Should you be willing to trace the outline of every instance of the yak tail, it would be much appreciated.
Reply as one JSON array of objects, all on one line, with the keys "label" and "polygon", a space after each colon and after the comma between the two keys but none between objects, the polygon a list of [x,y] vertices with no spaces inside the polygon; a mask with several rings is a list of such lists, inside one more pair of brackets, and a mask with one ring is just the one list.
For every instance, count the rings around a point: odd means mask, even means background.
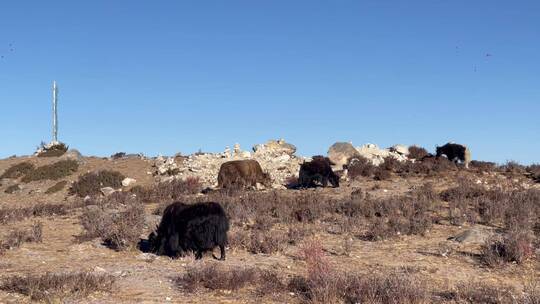
[{"label": "yak tail", "polygon": [[464,160],[465,168],[469,169],[469,164],[471,161],[471,153],[469,148],[467,147],[465,147],[465,151]]}]

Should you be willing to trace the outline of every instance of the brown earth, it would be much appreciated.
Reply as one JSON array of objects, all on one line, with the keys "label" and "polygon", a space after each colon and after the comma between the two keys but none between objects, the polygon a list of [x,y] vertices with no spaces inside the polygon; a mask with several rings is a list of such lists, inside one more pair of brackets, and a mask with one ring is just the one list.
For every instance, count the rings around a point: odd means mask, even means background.
[{"label": "brown earth", "polygon": [[[302,301],[297,295],[286,293],[273,296],[258,297],[255,287],[247,287],[236,292],[200,290],[194,293],[188,293],[177,287],[172,280],[184,272],[187,266],[198,263],[191,257],[172,259],[145,254],[136,249],[120,252],[109,249],[96,240],[79,243],[75,237],[83,231],[79,221],[80,210],[76,210],[68,215],[36,218],[45,224],[42,243],[27,243],[0,256],[0,280],[16,275],[69,271],[86,271],[111,274],[117,277],[115,288],[111,293],[98,293],[71,302],[94,303],[298,303]],[[344,253],[345,235],[333,234],[323,230],[317,231],[315,237],[321,241],[330,260],[337,269],[362,273],[381,272],[398,267],[406,267],[426,279],[431,290],[442,291],[453,289],[458,283],[473,280],[504,286],[512,286],[519,290],[526,284],[540,278],[540,259],[536,257],[520,265],[510,264],[500,268],[488,268],[481,263],[478,258],[480,244],[461,244],[447,239],[470,227],[453,226],[442,221],[434,225],[425,236],[416,235],[404,236],[389,240],[373,242],[354,238],[350,252]],[[303,191],[313,191],[338,198],[350,197],[351,192],[360,188],[377,197],[404,193],[427,182],[433,182],[436,190],[443,190],[455,185],[458,177],[465,176],[479,180],[483,183],[539,187],[524,177],[459,171],[444,177],[418,177],[406,179],[396,176],[386,181],[363,179],[343,183],[339,189],[291,190],[279,190],[293,194]],[[274,254],[252,254],[243,250],[228,250],[227,260],[221,263],[228,266],[250,266],[274,270],[286,277],[305,273],[305,264],[300,257],[298,246],[288,245],[282,252]],[[68,195],[67,188],[55,194],[47,195],[43,192],[58,181],[33,182],[23,185],[22,191],[12,194],[4,193],[5,189],[16,182],[4,178],[0,187],[0,207],[7,208],[32,205],[38,203],[71,203],[76,199]],[[148,186],[156,183],[156,178],[146,173],[151,171],[151,161],[134,158],[117,160],[87,157],[76,174],[65,178],[68,182],[75,181],[80,174],[101,169],[113,169],[137,180],[136,185]],[[12,165],[24,161],[29,161],[37,165],[55,162],[55,158],[26,157],[0,160],[0,173]],[[0,291],[0,303],[25,303],[31,301],[27,296]],[[35,218],[0,225],[0,237],[4,237],[13,229],[19,227],[29,227]],[[156,202],[146,205],[148,215],[157,207]],[[141,237],[147,236],[151,227],[147,227]],[[492,227],[479,227],[489,230],[496,229]],[[207,255],[202,263],[212,258]]]}]

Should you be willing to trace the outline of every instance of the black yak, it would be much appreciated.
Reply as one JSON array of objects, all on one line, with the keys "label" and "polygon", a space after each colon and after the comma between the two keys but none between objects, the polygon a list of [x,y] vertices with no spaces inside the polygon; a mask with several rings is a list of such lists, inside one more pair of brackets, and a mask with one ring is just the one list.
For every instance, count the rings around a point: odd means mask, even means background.
[{"label": "black yak", "polygon": [[339,176],[334,173],[331,167],[332,163],[327,157],[319,156],[314,156],[311,162],[305,162],[301,165],[299,173],[299,179],[298,183],[300,187],[315,187],[317,186],[316,182],[320,183],[323,187],[327,186],[329,181],[333,187],[339,187]]},{"label": "black yak", "polygon": [[153,232],[149,235],[149,240],[151,251],[159,255],[166,255],[172,257],[183,256],[186,252],[191,251],[195,253],[196,259],[201,259],[204,252],[210,251],[219,246],[221,253],[219,260],[225,260],[225,247],[227,243],[227,233],[229,229],[229,221],[222,207],[217,203],[213,202],[199,203],[191,205],[175,202],[168,206],[164,211],[162,219],[157,229],[157,234]]},{"label": "black yak", "polygon": [[466,146],[458,144],[452,143],[448,143],[441,147],[437,146],[436,149],[436,157],[440,157],[444,154],[450,160],[457,163],[459,161],[464,162],[465,168],[469,168],[469,164],[471,160],[471,155],[470,151]]},{"label": "black yak", "polygon": [[254,160],[236,160],[223,163],[220,168],[218,176],[218,187],[223,188],[232,188],[234,189],[250,187],[256,187],[258,183],[262,184],[267,187],[271,187],[271,180],[268,174],[263,172],[259,163]]}]

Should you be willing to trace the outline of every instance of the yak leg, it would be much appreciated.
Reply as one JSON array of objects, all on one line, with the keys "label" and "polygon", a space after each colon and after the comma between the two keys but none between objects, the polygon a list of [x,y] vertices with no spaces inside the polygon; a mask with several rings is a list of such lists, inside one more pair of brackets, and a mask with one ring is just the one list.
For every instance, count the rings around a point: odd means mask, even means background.
[{"label": "yak leg", "polygon": [[198,250],[195,255],[196,260],[202,259],[203,254],[202,250]]},{"label": "yak leg", "polygon": [[226,255],[225,250],[225,246],[223,245],[219,245],[220,249],[220,256],[219,260],[223,261],[224,259],[225,261]]},{"label": "yak leg", "polygon": [[323,187],[327,187],[328,185],[328,178],[324,176],[322,178],[322,185]]}]

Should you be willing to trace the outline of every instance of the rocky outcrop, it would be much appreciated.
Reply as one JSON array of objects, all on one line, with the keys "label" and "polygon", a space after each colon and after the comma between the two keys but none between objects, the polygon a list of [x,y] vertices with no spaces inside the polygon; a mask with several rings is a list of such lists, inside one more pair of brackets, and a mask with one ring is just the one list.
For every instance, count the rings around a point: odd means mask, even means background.
[{"label": "rocky outcrop", "polygon": [[174,178],[184,179],[190,177],[198,177],[205,187],[217,187],[217,178],[221,164],[230,160],[249,159],[257,160],[260,164],[264,172],[269,173],[273,182],[272,188],[283,188],[289,178],[293,176],[298,176],[300,165],[304,162],[305,158],[295,156],[296,147],[282,140],[271,140],[264,144],[256,145],[253,148],[253,153],[242,150],[239,144],[235,144],[232,152],[227,146],[223,153],[197,153],[179,159],[159,157],[154,160],[154,175],[159,176],[162,181]]},{"label": "rocky outcrop", "polygon": [[255,154],[261,154],[274,156],[278,156],[287,155],[292,156],[296,151],[296,147],[290,143],[286,143],[282,138],[278,140],[271,140],[264,144],[260,144],[253,146],[253,150]]},{"label": "rocky outcrop", "polygon": [[328,157],[333,164],[339,169],[343,168],[343,165],[347,165],[349,160],[354,157],[359,155],[358,152],[351,143],[343,142],[336,142],[329,148],[328,153]]},{"label": "rocky outcrop", "polygon": [[[400,161],[404,161],[408,159],[406,155],[396,151],[392,151],[392,148],[382,149],[377,146],[378,145],[372,144],[366,144],[356,148],[356,149],[360,155],[370,160],[373,164],[377,166],[384,163],[384,158],[388,157],[392,157]],[[403,151],[405,149],[399,149]]]}]

